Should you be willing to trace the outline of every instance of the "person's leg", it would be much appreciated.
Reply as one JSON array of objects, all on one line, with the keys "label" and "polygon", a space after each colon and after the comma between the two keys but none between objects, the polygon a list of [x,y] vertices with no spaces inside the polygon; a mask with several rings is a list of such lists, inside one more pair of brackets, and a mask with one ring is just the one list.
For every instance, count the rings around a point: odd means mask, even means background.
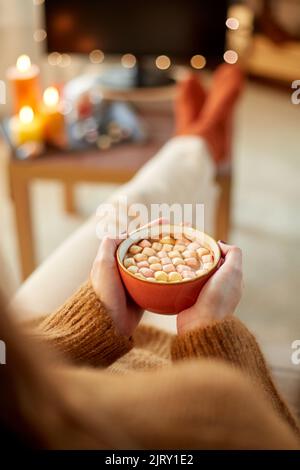
[{"label": "person's leg", "polygon": [[174,108],[176,119],[176,135],[186,135],[189,127],[197,119],[206,99],[207,93],[203,85],[195,74],[190,74],[187,79],[178,84],[176,99]]},{"label": "person's leg", "polygon": [[24,318],[24,314],[28,319],[43,314],[50,313],[61,305],[88,277],[95,256],[99,246],[99,241],[96,235],[96,218],[93,216],[77,230],[56,250],[34,272],[23,284],[17,292],[13,299],[12,304],[13,309]]},{"label": "person's leg", "polygon": [[[217,194],[217,190],[214,178],[214,165],[210,157],[205,141],[199,137],[187,136],[172,138],[160,151],[130,182],[123,186],[107,201],[117,205],[120,199],[126,196],[129,204],[136,203],[143,204],[149,208],[151,204],[190,204],[203,203],[205,208],[205,230],[209,233],[213,233],[214,227],[215,205]],[[79,286],[89,275],[91,267],[99,245],[99,240],[96,235],[97,217],[93,217],[72,235],[28,278],[17,292],[11,305],[28,317],[49,313],[60,306]]]},{"label": "person's leg", "polygon": [[[190,204],[203,203],[205,208],[205,230],[209,233],[214,234],[215,205],[217,194],[217,188],[215,182],[215,173],[214,154],[210,152],[208,145],[215,139],[219,139],[222,146],[222,135],[218,136],[219,123],[224,121],[219,117],[224,115],[224,110],[218,107],[227,105],[230,111],[233,107],[239,86],[239,79],[232,84],[226,71],[226,83],[222,82],[223,72],[218,74],[215,80],[218,92],[217,96],[213,96],[214,90],[210,92],[209,96],[204,102],[201,84],[197,93],[197,79],[189,80],[190,85],[183,86],[179,95],[181,106],[177,106],[176,120],[182,124],[187,125],[192,116],[197,115],[196,121],[186,128],[186,135],[177,136],[169,141],[137,174],[130,182],[122,186],[109,201],[117,205],[122,196],[126,196],[129,204],[134,203],[145,204],[148,208],[152,203],[167,204]],[[99,242],[96,235],[97,218],[93,217],[79,230],[73,235],[30,276],[17,293],[13,301],[13,305],[20,305],[22,309],[35,314],[47,313],[58,307],[88,276]],[[184,104],[183,95],[187,96],[186,101],[187,112],[183,110]],[[190,97],[197,96],[198,112],[194,102]],[[206,126],[202,126],[202,114]],[[192,93],[189,92],[189,86],[192,86]],[[218,90],[220,84],[222,84],[222,90]],[[201,136],[205,129],[207,134]],[[183,124],[183,113],[185,117]]]}]

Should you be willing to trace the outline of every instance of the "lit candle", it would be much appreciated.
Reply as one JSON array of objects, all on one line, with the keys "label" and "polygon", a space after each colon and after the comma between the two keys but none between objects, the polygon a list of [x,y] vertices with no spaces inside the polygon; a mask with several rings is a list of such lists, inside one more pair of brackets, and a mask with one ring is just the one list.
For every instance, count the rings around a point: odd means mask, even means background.
[{"label": "lit candle", "polygon": [[60,110],[60,98],[58,90],[56,87],[51,86],[46,89],[43,94],[43,100],[42,113],[44,125],[44,137],[47,143],[55,145],[61,147],[65,147],[66,145],[65,124],[64,117]]},{"label": "lit candle", "polygon": [[25,106],[30,106],[34,112],[38,111],[40,100],[40,88],[39,79],[40,71],[38,66],[31,63],[29,56],[25,55],[21,55],[17,60],[15,67],[10,67],[7,72],[7,77],[11,84],[13,90],[14,110],[14,114],[17,114]]},{"label": "lit candle", "polygon": [[11,136],[13,143],[17,146],[21,145],[28,142],[41,142],[43,139],[43,125],[42,120],[39,115],[35,115],[33,109],[29,106],[23,106],[20,111],[19,114],[11,118],[10,123],[10,128]]}]

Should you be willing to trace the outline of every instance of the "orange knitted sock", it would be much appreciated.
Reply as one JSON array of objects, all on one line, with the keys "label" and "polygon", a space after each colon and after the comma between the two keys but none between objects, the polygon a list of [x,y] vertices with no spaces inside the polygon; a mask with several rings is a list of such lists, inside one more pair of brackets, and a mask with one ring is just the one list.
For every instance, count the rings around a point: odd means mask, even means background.
[{"label": "orange knitted sock", "polygon": [[238,98],[243,88],[244,76],[242,71],[238,65],[221,64],[214,74],[210,92],[202,108],[201,114],[199,118],[190,128],[190,133],[199,135],[205,138],[215,160],[217,164],[227,159],[229,155],[231,143],[231,134],[233,111]]},{"label": "orange knitted sock", "polygon": [[189,79],[180,86],[176,108],[176,124],[177,134],[184,135],[198,135],[205,138],[212,154],[214,160],[217,164],[227,159],[230,153],[232,118],[235,104],[242,90],[244,78],[241,69],[236,65],[222,64],[214,73],[210,92],[208,96],[200,85],[201,95],[201,105],[198,104],[198,99],[199,91],[197,79],[193,75],[193,80]]},{"label": "orange knitted sock", "polygon": [[198,117],[206,98],[206,92],[199,79],[196,75],[191,73],[186,80],[183,81],[178,85],[175,106],[176,134],[180,135],[189,134],[189,128],[195,121]]}]

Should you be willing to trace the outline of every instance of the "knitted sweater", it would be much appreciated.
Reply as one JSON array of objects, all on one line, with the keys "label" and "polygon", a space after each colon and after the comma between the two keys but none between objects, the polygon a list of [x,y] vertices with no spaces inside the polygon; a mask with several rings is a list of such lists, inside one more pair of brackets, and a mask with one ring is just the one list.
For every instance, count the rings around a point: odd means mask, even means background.
[{"label": "knitted sweater", "polygon": [[233,317],[179,336],[171,335],[151,327],[139,326],[131,339],[118,334],[108,314],[88,282],[80,288],[58,311],[36,322],[33,335],[64,357],[64,363],[57,359],[57,365],[51,367],[52,380],[60,384],[59,388],[64,405],[64,412],[56,412],[55,419],[48,421],[43,432],[44,446],[54,448],[113,448],[134,449],[198,448],[202,449],[299,448],[299,429],[292,414],[276,389],[256,340],[241,322]]}]

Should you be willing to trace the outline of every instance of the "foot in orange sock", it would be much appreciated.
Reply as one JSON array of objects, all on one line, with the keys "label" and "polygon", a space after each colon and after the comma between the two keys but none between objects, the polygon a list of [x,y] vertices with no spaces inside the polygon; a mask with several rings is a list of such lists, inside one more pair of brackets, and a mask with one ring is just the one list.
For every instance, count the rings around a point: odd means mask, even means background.
[{"label": "foot in orange sock", "polygon": [[244,76],[239,66],[235,65],[222,64],[216,71],[213,77],[211,89],[203,106],[199,118],[189,129],[190,133],[198,135],[205,138],[210,149],[213,157],[216,163],[220,163],[229,158],[231,142],[232,121],[234,108],[238,98],[242,91],[244,80]]},{"label": "foot in orange sock", "polygon": [[243,87],[244,77],[240,67],[236,65],[222,64],[214,73],[210,92],[207,94],[196,77],[192,75],[180,85],[176,107],[176,123],[177,135],[197,135],[205,138],[212,154],[213,159],[217,164],[229,158],[231,143],[231,137],[232,119],[234,107]]},{"label": "foot in orange sock", "polygon": [[188,130],[191,125],[196,121],[204,104],[206,97],[206,92],[199,79],[195,74],[190,74],[189,77],[178,85],[178,90],[175,105],[176,131],[176,135],[183,135],[189,133]]}]

